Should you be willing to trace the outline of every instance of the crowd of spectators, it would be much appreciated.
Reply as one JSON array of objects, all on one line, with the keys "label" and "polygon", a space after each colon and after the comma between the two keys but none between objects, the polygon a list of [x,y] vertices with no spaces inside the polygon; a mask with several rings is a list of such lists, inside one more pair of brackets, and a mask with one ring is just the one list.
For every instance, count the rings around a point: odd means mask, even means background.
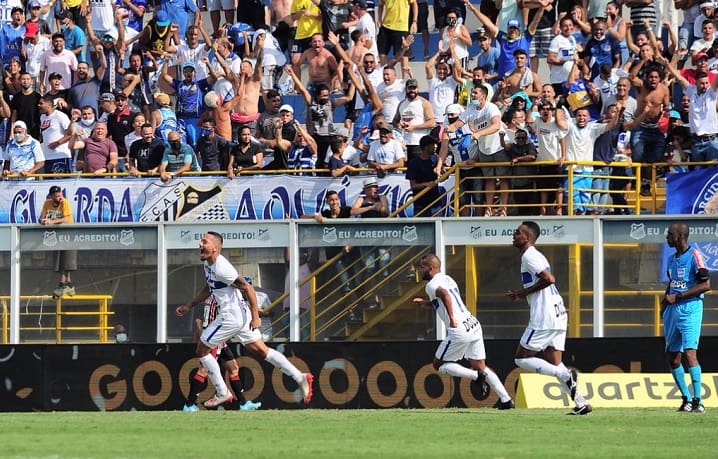
[{"label": "crowd of spectators", "polygon": [[[217,171],[232,179],[246,170],[309,170],[303,175],[386,174],[405,173],[414,193],[428,189],[415,207],[415,214],[430,215],[437,200],[437,180],[449,165],[461,163],[463,215],[562,214],[569,198],[578,214],[626,213],[625,198],[633,161],[642,163],[718,161],[716,8],[712,1],[676,0],[681,19],[660,0],[506,0],[484,1],[434,0],[432,22],[426,0],[270,0],[266,6],[257,0],[206,0],[211,24],[205,24],[195,0],[89,0],[7,0],[1,7],[0,51],[4,72],[0,104],[3,177],[19,177],[35,173],[117,173],[157,177],[166,182],[187,171]],[[412,73],[414,34],[421,34],[426,75]],[[566,196],[566,161],[573,167],[574,196]],[[304,123],[294,118],[298,96],[305,106]],[[482,27],[474,32],[467,27],[467,14],[475,17]],[[429,30],[438,31],[438,49],[430,49]],[[341,107],[347,119],[334,117]],[[651,193],[645,181],[641,193]]]}]

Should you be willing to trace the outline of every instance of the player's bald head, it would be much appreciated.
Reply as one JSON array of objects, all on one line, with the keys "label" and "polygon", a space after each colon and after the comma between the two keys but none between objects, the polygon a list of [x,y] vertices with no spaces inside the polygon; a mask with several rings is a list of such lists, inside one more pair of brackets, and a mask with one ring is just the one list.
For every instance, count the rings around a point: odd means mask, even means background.
[{"label": "player's bald head", "polygon": [[676,235],[677,235],[683,238],[687,239],[689,235],[689,228],[686,222],[676,222],[671,225],[671,229],[673,229]]},{"label": "player's bald head", "polygon": [[439,271],[441,267],[441,262],[439,258],[435,255],[433,254],[428,254],[423,257],[422,256],[422,261],[428,266],[429,266],[434,269],[434,270]]}]

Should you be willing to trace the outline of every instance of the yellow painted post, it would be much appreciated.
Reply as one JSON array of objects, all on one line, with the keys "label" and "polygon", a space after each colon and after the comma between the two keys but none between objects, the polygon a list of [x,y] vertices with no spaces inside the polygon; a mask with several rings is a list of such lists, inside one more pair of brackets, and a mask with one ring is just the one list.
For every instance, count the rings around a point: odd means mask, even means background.
[{"label": "yellow painted post", "polygon": [[478,270],[475,263],[475,246],[465,246],[465,273],[466,277],[465,281],[466,303],[469,310],[475,315],[476,315],[478,296]]},{"label": "yellow painted post", "polygon": [[640,167],[634,167],[635,174],[635,178],[634,191],[636,197],[634,200],[634,211],[635,215],[640,215],[641,209],[641,196],[640,191],[642,180],[641,172],[642,168]]},{"label": "yellow painted post", "polygon": [[460,168],[455,164],[454,166],[455,170],[454,193],[454,217],[460,217],[460,183],[461,179]]},{"label": "yellow painted post", "polygon": [[573,244],[568,247],[569,253],[569,266],[568,273],[569,279],[568,296],[569,294],[568,303],[569,327],[569,337],[580,337],[580,328],[581,324],[580,313],[580,304],[581,280],[580,276],[581,270],[581,263],[580,246],[577,244]]},{"label": "yellow painted post", "polygon": [[574,215],[573,188],[573,176],[574,174],[572,166],[568,166],[567,190],[567,194],[566,203],[568,206],[568,215]]},{"label": "yellow painted post", "polygon": [[315,297],[316,291],[316,276],[312,276],[310,282],[310,290],[311,288],[310,297],[310,338],[313,342],[316,338],[316,321],[315,323],[316,315],[315,313],[316,309],[316,301]]},{"label": "yellow painted post", "polygon": [[61,344],[61,335],[62,323],[61,316],[62,318],[61,309],[62,300],[59,296],[56,300],[56,342]]},{"label": "yellow painted post", "polygon": [[653,295],[653,336],[661,336],[661,298],[662,294],[660,295]]},{"label": "yellow painted post", "polygon": [[99,324],[100,328],[100,334],[99,338],[101,343],[107,343],[107,312],[108,306],[106,297],[105,298],[100,299],[100,312],[101,312]]},{"label": "yellow painted post", "polygon": [[3,340],[3,344],[8,344],[9,341],[8,336],[8,317],[7,304],[5,300],[2,300],[2,322],[3,334],[2,332]]}]

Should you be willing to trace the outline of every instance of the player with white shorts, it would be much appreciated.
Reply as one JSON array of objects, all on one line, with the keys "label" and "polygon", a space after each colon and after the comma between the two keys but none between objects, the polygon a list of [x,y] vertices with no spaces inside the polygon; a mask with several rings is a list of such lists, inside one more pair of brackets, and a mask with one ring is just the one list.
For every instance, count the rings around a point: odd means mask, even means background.
[{"label": "player with white shorts", "polygon": [[203,332],[197,345],[197,355],[216,389],[215,395],[203,403],[207,407],[214,407],[233,400],[233,396],[226,386],[216,359],[212,355],[212,349],[236,337],[255,358],[267,361],[295,380],[299,386],[303,401],[308,404],[311,400],[313,376],[311,373],[302,374],[284,355],[266,346],[259,330],[261,324],[255,290],[220,253],[223,241],[221,234],[214,232],[205,233],[200,242],[200,258],[204,264],[206,284],[191,302],[176,307],[176,314],[180,317],[212,296],[219,308],[218,316]]},{"label": "player with white shorts", "polygon": [[[590,413],[592,408],[577,389],[577,374],[575,370],[569,370],[562,362],[562,354],[565,349],[565,344],[568,316],[561,296],[555,284],[555,280],[548,261],[545,256],[533,246],[540,234],[540,227],[534,221],[525,221],[514,231],[513,246],[521,250],[521,266],[520,270],[523,287],[516,291],[507,291],[507,296],[515,301],[526,297],[530,308],[530,316],[529,323],[521,338],[515,357],[516,365],[529,371],[553,376],[557,378],[563,391],[568,394],[575,403],[575,408],[568,414],[583,415]],[[545,360],[536,356],[539,352],[543,352]]]},{"label": "player with white shorts", "polygon": [[[442,263],[434,254],[427,254],[422,258],[418,269],[422,279],[429,281],[425,289],[429,299],[415,298],[414,303],[418,305],[431,305],[444,323],[447,329],[447,337],[438,345],[433,363],[434,368],[440,373],[470,379],[478,384],[481,389],[481,400],[488,396],[489,386],[500,396],[495,407],[502,410],[514,408],[514,404],[497,375],[485,363],[486,356],[481,325],[478,320],[466,307],[461,297],[458,286],[451,277],[440,272]],[[456,362],[467,357],[472,368],[467,368]]]}]

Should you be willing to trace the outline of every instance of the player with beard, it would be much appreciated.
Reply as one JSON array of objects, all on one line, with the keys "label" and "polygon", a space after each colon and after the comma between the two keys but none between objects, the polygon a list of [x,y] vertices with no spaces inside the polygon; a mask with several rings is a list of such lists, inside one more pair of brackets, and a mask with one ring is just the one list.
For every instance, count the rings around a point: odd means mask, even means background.
[{"label": "player with beard", "polygon": [[216,407],[233,399],[222,377],[218,363],[211,353],[212,349],[226,342],[236,336],[245,348],[257,359],[265,360],[295,380],[299,386],[303,401],[307,404],[311,401],[313,376],[311,373],[302,374],[284,355],[273,349],[267,347],[263,341],[259,330],[261,323],[255,290],[221,253],[223,238],[219,233],[211,231],[202,236],[200,243],[200,258],[203,262],[206,284],[191,301],[175,308],[177,316],[182,317],[194,307],[212,297],[220,309],[220,314],[203,332],[197,345],[197,354],[210,379],[216,388],[216,395],[203,403],[207,408]]},{"label": "player with beard", "polygon": [[[490,386],[497,394],[499,399],[494,407],[501,410],[514,409],[514,404],[497,375],[486,364],[486,355],[481,324],[478,320],[468,309],[461,297],[458,285],[451,277],[441,272],[441,262],[435,254],[427,254],[422,257],[418,270],[422,279],[428,282],[425,289],[429,299],[418,297],[413,299],[414,304],[420,306],[432,306],[447,329],[447,337],[438,345],[433,361],[433,368],[442,374],[470,379],[478,386],[481,394],[480,399],[485,399],[488,395]],[[470,369],[458,363],[463,357],[469,361]]]}]

